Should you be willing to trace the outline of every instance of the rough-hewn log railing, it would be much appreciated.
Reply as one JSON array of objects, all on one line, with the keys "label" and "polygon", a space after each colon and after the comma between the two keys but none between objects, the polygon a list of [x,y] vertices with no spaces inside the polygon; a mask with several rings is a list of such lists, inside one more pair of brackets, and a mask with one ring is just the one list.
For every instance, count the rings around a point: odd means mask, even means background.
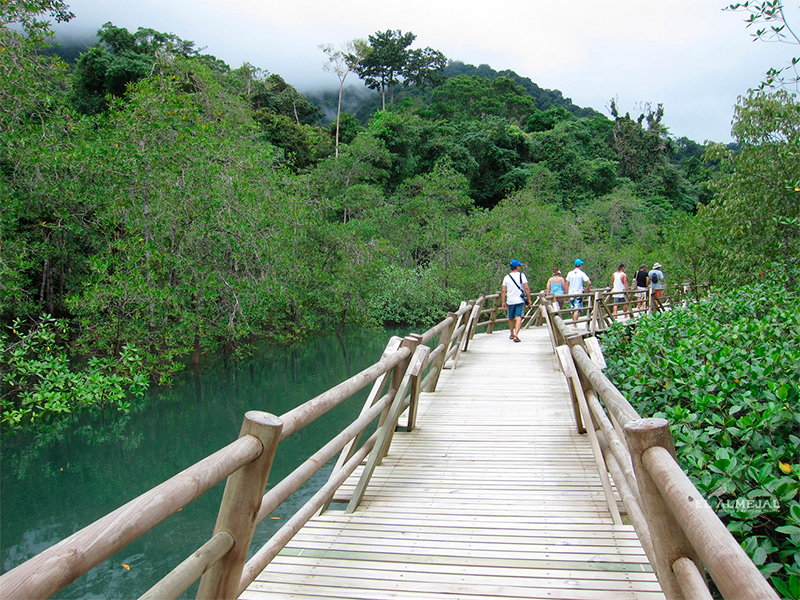
[{"label": "rough-hewn log railing", "polygon": [[[279,417],[256,411],[247,412],[239,439],[65,539],[0,577],[0,599],[48,598],[228,477],[212,538],[141,597],[151,599],[177,598],[200,577],[199,598],[236,598],[311,516],[325,507],[336,490],[364,459],[368,463],[347,509],[353,511],[362,498],[373,470],[388,450],[400,416],[408,408],[407,431],[414,428],[418,395],[422,389],[435,390],[442,368],[454,368],[476,318],[478,301],[469,301],[424,334],[391,338],[379,362]],[[369,385],[373,386],[360,416],[265,494],[268,474],[280,443]],[[255,526],[266,518],[337,454],[342,453],[327,483],[245,564]],[[356,450],[361,433],[376,419],[380,419],[376,432]],[[426,343],[437,342],[432,350]]]},{"label": "rough-hewn log railing", "polygon": [[[708,293],[708,285],[682,284],[665,289],[661,298],[657,297],[650,288],[632,288],[624,292],[624,302],[616,303],[614,297],[616,293],[609,288],[601,288],[582,293],[583,305],[577,320],[573,323],[571,315],[574,311],[570,306],[569,299],[575,296],[565,295],[552,295],[546,298],[553,307],[554,313],[574,325],[585,324],[586,329],[593,334],[605,330],[619,317],[631,319],[668,310],[673,306],[685,305]],[[615,304],[618,310],[614,313]]]},{"label": "rough-hewn log railing", "polygon": [[[703,571],[710,575],[725,599],[777,600],[778,596],[676,462],[676,457],[668,422],[663,419],[643,419],[602,371],[605,364],[598,340],[564,323],[554,306],[547,305],[546,318],[554,348],[570,387],[578,431],[589,433],[601,477],[612,476],[626,513],[638,536],[668,600],[712,599]],[[617,502],[607,489],[608,505]]]}]

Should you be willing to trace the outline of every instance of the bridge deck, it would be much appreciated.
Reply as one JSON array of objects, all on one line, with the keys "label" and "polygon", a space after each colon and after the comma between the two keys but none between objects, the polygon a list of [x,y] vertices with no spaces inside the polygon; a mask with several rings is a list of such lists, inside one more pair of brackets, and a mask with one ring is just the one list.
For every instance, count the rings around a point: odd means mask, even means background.
[{"label": "bridge deck", "polygon": [[[360,508],[350,516],[333,509],[309,522],[241,596],[246,599],[287,598],[407,599],[464,598],[656,599],[664,597],[631,525],[613,526],[586,435],[576,434],[568,389],[552,352],[545,328],[523,330],[522,343],[511,343],[506,331],[477,335],[460,358],[458,369],[444,371],[436,393],[422,395],[416,430],[396,433],[388,457],[377,469]],[[360,468],[338,494],[349,497]]]}]

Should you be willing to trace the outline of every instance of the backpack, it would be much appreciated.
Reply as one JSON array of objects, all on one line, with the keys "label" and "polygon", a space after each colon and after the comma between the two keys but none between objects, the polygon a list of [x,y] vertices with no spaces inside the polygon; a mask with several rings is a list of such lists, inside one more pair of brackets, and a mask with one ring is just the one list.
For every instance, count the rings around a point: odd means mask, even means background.
[{"label": "backpack", "polygon": [[651,275],[651,283],[658,283],[660,280],[659,274],[658,273],[654,271]]}]

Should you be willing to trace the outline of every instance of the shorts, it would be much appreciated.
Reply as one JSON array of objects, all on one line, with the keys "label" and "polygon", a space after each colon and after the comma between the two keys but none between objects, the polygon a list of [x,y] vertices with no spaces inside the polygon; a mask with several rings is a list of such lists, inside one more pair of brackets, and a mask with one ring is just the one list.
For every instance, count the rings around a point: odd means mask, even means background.
[{"label": "shorts", "polygon": [[583,303],[583,297],[581,296],[577,296],[575,297],[570,297],[570,304],[571,308],[576,310],[584,308]]},{"label": "shorts", "polygon": [[524,303],[519,304],[509,305],[508,304],[507,309],[509,321],[517,317],[522,317],[523,313]]},{"label": "shorts", "polygon": [[648,292],[637,292],[636,296],[640,301],[644,301],[646,299],[647,293]]},{"label": "shorts", "polygon": [[614,303],[617,304],[621,304],[625,302],[625,297],[624,295],[620,296],[616,296],[615,294],[614,299]]}]

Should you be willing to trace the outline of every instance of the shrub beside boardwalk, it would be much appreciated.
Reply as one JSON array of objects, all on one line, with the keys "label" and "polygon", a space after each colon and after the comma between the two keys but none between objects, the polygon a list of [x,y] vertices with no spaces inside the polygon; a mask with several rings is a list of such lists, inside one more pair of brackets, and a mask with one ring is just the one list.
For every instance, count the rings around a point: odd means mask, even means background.
[{"label": "shrub beside boardwalk", "polygon": [[771,282],[716,294],[687,308],[649,316],[631,325],[616,325],[602,337],[608,368],[608,376],[642,415],[663,417],[673,423],[672,432],[681,466],[783,597],[800,598],[800,424],[800,311],[798,305],[800,287],[794,282]]}]

